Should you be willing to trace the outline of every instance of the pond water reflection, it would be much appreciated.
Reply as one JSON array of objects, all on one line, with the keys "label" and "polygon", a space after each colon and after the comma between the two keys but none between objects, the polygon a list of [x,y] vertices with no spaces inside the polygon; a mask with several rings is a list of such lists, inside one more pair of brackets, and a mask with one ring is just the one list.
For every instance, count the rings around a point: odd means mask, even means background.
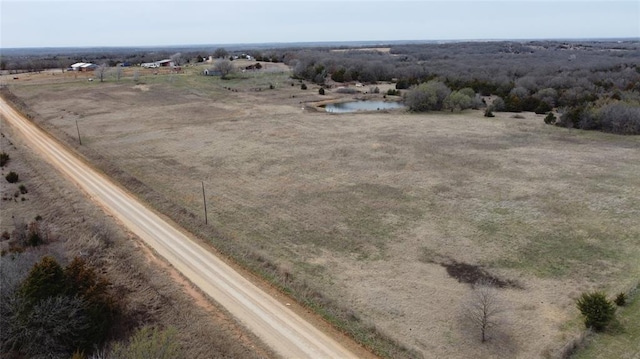
[{"label": "pond water reflection", "polygon": [[375,101],[355,101],[353,102],[338,103],[332,104],[328,104],[324,107],[326,112],[337,113],[344,113],[360,111],[370,111],[383,110],[405,108],[404,104],[397,102]]}]

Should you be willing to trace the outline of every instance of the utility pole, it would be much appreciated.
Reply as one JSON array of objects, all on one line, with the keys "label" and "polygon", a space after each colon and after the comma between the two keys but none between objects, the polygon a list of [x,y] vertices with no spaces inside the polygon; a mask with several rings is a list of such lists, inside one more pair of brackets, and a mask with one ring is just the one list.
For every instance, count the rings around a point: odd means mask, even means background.
[{"label": "utility pole", "polygon": [[82,145],[82,143],[79,130],[78,122],[79,121],[75,120],[77,131],[79,142],[80,145]]},{"label": "utility pole", "polygon": [[204,210],[205,224],[208,224],[207,208],[206,203],[206,199],[205,192],[204,183],[202,180],[202,190],[203,196]]}]

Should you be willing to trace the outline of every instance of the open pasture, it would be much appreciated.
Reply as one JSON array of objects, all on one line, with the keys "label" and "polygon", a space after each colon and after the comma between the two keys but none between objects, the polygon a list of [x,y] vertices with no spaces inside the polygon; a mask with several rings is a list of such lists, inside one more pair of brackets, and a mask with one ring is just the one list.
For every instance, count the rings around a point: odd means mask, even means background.
[{"label": "open pasture", "polygon": [[[322,97],[312,85],[305,91],[286,72],[242,73],[228,80],[198,75],[199,68],[187,68],[183,74],[143,75],[137,85],[130,77],[99,83],[53,76],[10,84],[12,90],[47,124],[67,134],[67,140],[77,137],[77,120],[84,147],[97,151],[122,170],[198,217],[203,216],[201,183],[207,188],[208,223],[240,245],[254,250],[354,312],[362,320],[427,357],[550,357],[583,328],[573,301],[585,290],[599,289],[617,294],[637,283],[640,268],[640,138],[564,129],[545,125],[541,116],[527,113],[517,118],[501,112],[494,118],[484,118],[480,112],[414,114],[400,111],[386,111],[336,115],[318,111],[308,103],[346,97],[329,91]],[[500,290],[506,312],[491,341],[480,345],[477,333],[461,321],[461,306],[471,287],[449,274],[451,262],[478,266],[485,272],[515,285]]]}]

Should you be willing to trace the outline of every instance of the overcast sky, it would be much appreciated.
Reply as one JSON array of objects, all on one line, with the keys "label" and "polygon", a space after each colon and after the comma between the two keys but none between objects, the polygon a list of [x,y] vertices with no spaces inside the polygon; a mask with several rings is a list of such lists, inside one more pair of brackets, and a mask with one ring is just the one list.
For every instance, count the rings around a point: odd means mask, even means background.
[{"label": "overcast sky", "polygon": [[376,1],[353,0],[347,1],[213,1],[155,1],[145,0],[113,1],[95,0],[73,1],[47,0],[42,1],[20,0],[0,0],[0,48],[25,47],[49,47],[138,46],[339,41],[518,39],[547,39],[640,37],[640,1],[577,1],[510,0],[494,1],[406,1],[398,0]]}]

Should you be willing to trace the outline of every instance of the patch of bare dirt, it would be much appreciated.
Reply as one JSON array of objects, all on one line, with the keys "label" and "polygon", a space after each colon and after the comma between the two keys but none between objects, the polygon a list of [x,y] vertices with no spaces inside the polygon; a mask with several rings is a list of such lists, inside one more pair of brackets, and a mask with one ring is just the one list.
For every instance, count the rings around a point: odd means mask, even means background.
[{"label": "patch of bare dirt", "polygon": [[143,92],[145,92],[149,91],[150,88],[149,85],[142,84],[138,84],[138,85],[133,86],[133,89],[135,89],[139,90]]},{"label": "patch of bare dirt", "polygon": [[484,282],[499,288],[517,288],[521,290],[522,286],[513,280],[504,280],[490,273],[486,270],[477,265],[473,265],[465,263],[457,262],[454,259],[449,261],[440,263],[446,270],[449,275],[460,282],[470,284],[475,284],[479,282]]}]

